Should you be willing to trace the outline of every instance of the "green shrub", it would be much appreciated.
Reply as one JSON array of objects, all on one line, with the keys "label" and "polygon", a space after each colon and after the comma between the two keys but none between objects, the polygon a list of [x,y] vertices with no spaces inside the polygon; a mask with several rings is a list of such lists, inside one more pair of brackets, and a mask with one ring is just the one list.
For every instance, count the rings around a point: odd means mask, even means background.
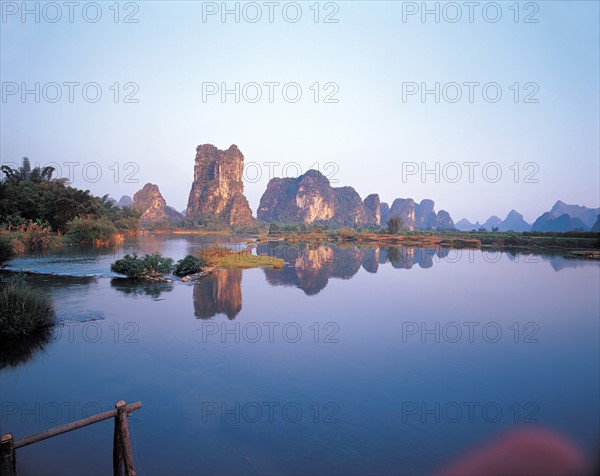
[{"label": "green shrub", "polygon": [[17,339],[30,337],[35,334],[47,331],[55,325],[55,314],[53,308],[52,300],[27,284],[22,276],[0,279],[0,339]]},{"label": "green shrub", "polygon": [[136,254],[130,255],[126,255],[121,259],[111,265],[111,271],[116,273],[125,275],[131,279],[155,278],[159,278],[171,272],[173,268],[173,259],[164,257],[157,252],[152,254],[147,254],[140,258]]},{"label": "green shrub", "polygon": [[174,270],[174,274],[181,277],[184,276],[197,273],[201,271],[203,267],[208,266],[208,262],[205,260],[200,258],[192,255],[188,255],[176,263]]},{"label": "green shrub", "polygon": [[131,255],[127,254],[123,258],[118,260],[111,265],[111,271],[116,273],[125,275],[130,278],[134,279],[142,276],[144,272],[144,267],[142,258],[138,258],[136,254]]},{"label": "green shrub", "polygon": [[108,218],[80,218],[78,217],[67,223],[68,229],[65,237],[69,242],[89,243],[93,243],[98,241],[105,242],[115,239],[115,235],[119,234],[118,230]]},{"label": "green shrub", "polygon": [[269,225],[269,229],[268,234],[270,235],[274,235],[278,234],[281,230],[281,227],[276,223],[272,223]]}]

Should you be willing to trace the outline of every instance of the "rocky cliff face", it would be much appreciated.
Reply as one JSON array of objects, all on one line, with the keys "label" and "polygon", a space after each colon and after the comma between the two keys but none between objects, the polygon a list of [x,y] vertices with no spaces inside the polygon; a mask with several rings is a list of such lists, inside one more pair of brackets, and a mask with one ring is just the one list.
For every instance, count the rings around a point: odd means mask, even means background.
[{"label": "rocky cliff face", "polygon": [[380,204],[381,223],[384,227],[388,219],[393,216],[398,216],[402,218],[403,222],[403,227],[410,230],[417,229],[450,229],[454,228],[454,224],[448,212],[441,210],[437,214],[434,209],[435,204],[433,200],[425,199],[418,204],[412,199],[402,199],[398,198],[393,202],[390,208],[386,202]]},{"label": "rocky cliff face", "polygon": [[381,222],[381,213],[380,208],[381,202],[378,194],[371,194],[366,197],[364,201],[364,205],[367,211],[367,220],[369,225],[379,225]]},{"label": "rocky cliff face", "polygon": [[454,225],[453,221],[449,213],[444,210],[440,210],[437,214],[431,228],[436,230],[449,229],[453,229]]},{"label": "rocky cliff face", "polygon": [[205,144],[197,146],[194,170],[194,179],[190,193],[186,212],[186,216],[195,217],[211,217],[218,221],[231,225],[249,225],[253,223],[252,213],[244,193],[243,184],[243,178],[244,156],[235,144],[225,151],[220,150],[210,144]]},{"label": "rocky cliff face", "polygon": [[148,182],[143,188],[134,195],[133,202],[134,207],[141,211],[140,223],[144,225],[155,224],[162,222],[182,219],[182,215],[167,205],[165,200],[161,194],[158,186]]},{"label": "rocky cliff face", "polygon": [[351,187],[332,187],[328,179],[317,170],[310,170],[296,178],[275,178],[270,180],[267,189],[261,198],[257,214],[257,218],[265,222],[290,223],[300,223],[327,222],[340,226],[366,226],[379,224],[378,210],[379,198],[376,194],[370,195],[364,203],[357,192]]}]

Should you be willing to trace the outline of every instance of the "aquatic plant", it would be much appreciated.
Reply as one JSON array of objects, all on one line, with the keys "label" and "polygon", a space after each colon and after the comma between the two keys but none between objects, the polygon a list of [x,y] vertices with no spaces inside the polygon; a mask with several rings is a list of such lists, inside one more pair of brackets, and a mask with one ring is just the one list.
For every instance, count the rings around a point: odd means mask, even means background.
[{"label": "aquatic plant", "polygon": [[52,300],[28,284],[22,276],[13,277],[0,279],[0,339],[5,340],[14,340],[34,336],[38,333],[51,329],[56,321]]}]

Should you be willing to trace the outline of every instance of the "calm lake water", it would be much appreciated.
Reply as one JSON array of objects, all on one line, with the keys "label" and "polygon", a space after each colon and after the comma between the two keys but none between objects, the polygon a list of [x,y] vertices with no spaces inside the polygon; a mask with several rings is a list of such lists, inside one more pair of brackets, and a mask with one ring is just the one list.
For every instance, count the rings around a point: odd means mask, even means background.
[{"label": "calm lake water", "polygon": [[[191,474],[434,474],[456,458],[502,434],[524,428],[546,430],[560,434],[593,462],[599,442],[599,364],[600,266],[598,262],[474,251],[362,247],[276,247],[260,244],[255,252],[284,257],[287,265],[281,270],[218,271],[197,283],[138,285],[112,277],[109,264],[127,252],[159,251],[177,260],[210,241],[239,242],[227,236],[160,235],[143,237],[117,250],[62,250],[61,254],[15,260],[8,268],[49,273],[29,277],[31,283],[52,296],[61,323],[51,343],[27,361],[1,370],[2,433],[13,432],[15,439],[113,407],[118,399],[144,404],[129,418],[138,475]],[[113,421],[106,421],[16,451],[18,474],[112,474]]]}]

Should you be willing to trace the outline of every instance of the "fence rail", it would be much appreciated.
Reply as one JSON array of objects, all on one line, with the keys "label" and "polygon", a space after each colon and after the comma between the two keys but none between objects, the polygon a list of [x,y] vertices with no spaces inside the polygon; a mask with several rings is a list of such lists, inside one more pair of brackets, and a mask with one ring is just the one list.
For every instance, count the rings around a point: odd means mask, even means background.
[{"label": "fence rail", "polygon": [[115,404],[115,409],[107,411],[37,433],[14,442],[12,433],[4,434],[0,440],[0,474],[8,476],[16,476],[16,457],[15,450],[89,425],[112,418],[115,418],[113,445],[113,471],[114,475],[136,476],[136,472],[132,454],[127,417],[132,412],[141,408],[143,403],[139,402],[128,404],[121,400]]}]

